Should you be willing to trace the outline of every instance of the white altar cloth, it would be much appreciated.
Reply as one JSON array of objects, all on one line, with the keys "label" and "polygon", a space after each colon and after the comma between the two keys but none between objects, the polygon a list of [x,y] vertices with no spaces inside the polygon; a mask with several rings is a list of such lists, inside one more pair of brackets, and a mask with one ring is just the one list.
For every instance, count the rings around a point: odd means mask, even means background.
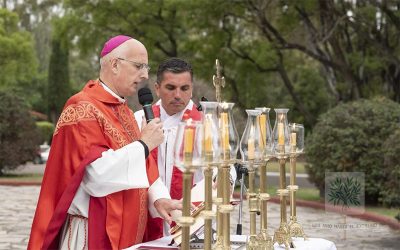
[{"label": "white altar cloth", "polygon": [[[309,238],[307,241],[302,238],[292,238],[294,244],[296,248],[292,248],[290,249],[303,250],[335,250],[337,249],[334,243],[328,240],[320,238]],[[125,250],[132,250],[137,249],[140,247],[147,247],[145,249],[166,249],[164,250],[173,249],[180,249],[175,246],[168,246],[172,239],[172,236],[168,236],[152,241],[135,245],[128,248]],[[243,235],[231,235],[231,241],[237,240],[246,241],[247,236]],[[275,242],[274,249],[277,250],[285,249],[284,245],[279,245]],[[241,247],[232,245],[232,250],[237,249],[245,249],[245,247],[239,248]]]}]

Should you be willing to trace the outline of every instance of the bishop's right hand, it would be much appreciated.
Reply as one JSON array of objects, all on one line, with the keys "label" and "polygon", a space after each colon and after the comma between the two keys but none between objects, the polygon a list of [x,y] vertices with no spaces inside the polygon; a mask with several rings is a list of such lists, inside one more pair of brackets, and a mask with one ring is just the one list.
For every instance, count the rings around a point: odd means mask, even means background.
[{"label": "bishop's right hand", "polygon": [[141,140],[148,146],[149,150],[150,152],[164,141],[163,126],[162,122],[159,118],[155,118],[147,124],[145,119],[142,120]]}]

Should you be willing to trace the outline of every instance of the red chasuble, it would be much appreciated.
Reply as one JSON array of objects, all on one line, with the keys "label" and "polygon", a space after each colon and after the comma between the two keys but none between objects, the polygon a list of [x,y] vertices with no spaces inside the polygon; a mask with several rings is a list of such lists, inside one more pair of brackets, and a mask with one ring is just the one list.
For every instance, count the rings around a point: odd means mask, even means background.
[{"label": "red chasuble", "polygon": [[[132,112],[125,103],[121,103],[104,89],[98,81],[89,81],[82,91],[70,98],[66,104],[55,129],[49,159],[46,166],[38,203],[33,222],[28,249],[51,249],[58,248],[60,233],[66,218],[68,209],[83,177],[85,168],[89,163],[100,157],[102,152],[108,149],[116,150],[140,138],[140,132]],[[90,197],[88,231],[88,249],[117,249],[126,248],[142,241],[147,221],[148,210],[147,189],[131,189],[114,193],[100,198]],[[150,185],[158,178],[158,170],[155,162],[151,155],[147,158],[147,174]]]},{"label": "red chasuble", "polygon": [[[163,222],[162,218],[151,218],[151,216],[148,220],[147,227],[143,241],[145,242],[154,240],[163,237]],[[182,198],[183,192],[183,173],[178,167],[174,166],[173,167],[171,181],[170,192],[171,198],[179,200]],[[199,121],[203,118],[201,114],[194,103],[191,110],[187,109],[183,114],[182,121],[187,121],[185,120],[191,119],[195,121]],[[160,117],[160,106],[156,104],[152,106],[153,112],[155,117]],[[158,153],[158,147],[151,151],[151,154],[157,163]]]}]

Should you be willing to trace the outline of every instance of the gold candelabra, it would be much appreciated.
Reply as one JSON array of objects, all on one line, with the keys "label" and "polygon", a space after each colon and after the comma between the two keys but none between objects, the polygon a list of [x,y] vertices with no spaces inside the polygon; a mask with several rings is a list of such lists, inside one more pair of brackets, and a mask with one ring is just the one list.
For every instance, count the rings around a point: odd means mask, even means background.
[{"label": "gold candelabra", "polygon": [[267,192],[266,170],[267,168],[267,161],[264,162],[259,168],[260,180],[260,193],[259,195],[261,207],[261,215],[260,232],[257,237],[259,242],[260,247],[259,249],[265,250],[269,250],[273,249],[273,245],[271,236],[268,233],[267,226],[268,228],[267,217],[267,203],[270,198],[269,194]]},{"label": "gold candelabra", "polygon": [[216,217],[217,225],[216,240],[215,244],[213,248],[216,249],[224,249],[223,231],[223,215],[220,210],[220,208],[223,202],[223,187],[224,189],[222,174],[222,164],[218,165],[217,182],[217,196],[218,197],[213,200],[214,203],[217,207],[217,213]]},{"label": "gold candelabra", "polygon": [[281,153],[276,156],[278,159],[280,167],[280,183],[279,188],[276,193],[280,196],[280,215],[281,219],[279,228],[275,231],[273,239],[273,243],[277,242],[279,245],[284,244],[286,249],[289,249],[290,246],[293,245],[289,230],[287,223],[286,197],[288,196],[288,191],[286,188],[286,156],[284,152],[284,145],[279,145]]},{"label": "gold candelabra", "polygon": [[191,201],[191,191],[193,171],[191,166],[192,156],[193,156],[191,152],[185,152],[185,169],[183,175],[183,200],[182,217],[177,221],[182,228],[182,235],[181,250],[189,250],[190,248],[189,244],[190,240],[190,226],[194,224],[194,218],[190,215]]},{"label": "gold candelabra", "polygon": [[230,169],[230,165],[233,161],[229,160],[230,153],[227,149],[225,153],[225,158],[223,162],[219,167],[218,176],[220,176],[218,179],[217,190],[218,194],[221,193],[220,205],[218,205],[217,222],[217,241],[214,248],[220,250],[227,250],[231,249],[230,244],[230,214],[233,210],[233,207],[230,203],[231,190],[230,183],[229,173]]},{"label": "gold candelabra", "polygon": [[211,162],[212,162],[212,152],[206,152],[206,157],[205,157],[207,164],[207,165],[204,171],[205,185],[205,209],[202,213],[202,215],[204,219],[204,249],[207,250],[211,250],[212,242],[212,221],[214,217],[215,219],[215,213],[212,209],[212,180],[213,166]]},{"label": "gold candelabra", "polygon": [[250,222],[250,233],[249,238],[246,244],[246,249],[249,250],[258,250],[259,248],[259,244],[257,239],[256,224],[256,217],[257,213],[259,210],[259,198],[255,190],[254,184],[255,180],[255,173],[254,162],[253,160],[249,160],[248,165],[249,185],[249,189],[247,194],[247,198],[249,202]]},{"label": "gold candelabra", "polygon": [[302,227],[298,221],[297,222],[296,211],[296,191],[298,190],[298,186],[296,184],[296,159],[297,155],[295,151],[290,154],[290,184],[288,187],[290,194],[290,217],[289,228],[291,237],[303,237],[304,239],[308,239],[307,238]]},{"label": "gold candelabra", "polygon": [[205,155],[204,161],[205,165],[204,173],[205,185],[205,209],[202,213],[204,220],[204,249],[209,250],[211,249],[213,238],[212,225],[212,221],[216,215],[212,208],[213,208],[213,191],[212,182],[213,168],[219,166],[220,159],[219,146],[218,142],[219,138],[218,127],[218,115],[217,111],[219,104],[216,102],[201,102],[202,108],[203,106],[204,120],[203,118],[204,138],[203,143]]},{"label": "gold candelabra", "polygon": [[[222,164],[220,164],[218,168],[217,191],[217,197],[216,201],[217,205],[217,239],[214,248],[217,249],[222,249],[226,250],[231,249],[230,244],[230,214],[234,207],[230,203],[230,198],[231,194],[229,173],[230,168],[230,164],[234,164],[235,160],[232,156],[236,155],[237,147],[237,132],[232,119],[231,114],[234,103],[220,103],[220,114],[219,125],[221,138],[222,158]],[[216,61],[216,69],[217,71],[213,78],[213,82],[216,89],[216,98],[218,102],[221,102],[221,87],[225,87],[225,80],[221,73],[221,70],[218,58]]]},{"label": "gold candelabra", "polygon": [[[223,174],[222,165],[220,164],[218,165],[217,180],[217,198],[215,198],[213,202],[217,207],[216,222],[217,220],[217,231],[216,242],[213,249],[224,249],[223,244],[224,246],[223,233],[223,223],[224,219],[223,215],[220,210],[220,206],[222,205],[223,201],[224,190],[223,179]],[[225,87],[225,80],[221,73],[221,69],[220,64],[218,59],[216,59],[216,75],[213,75],[213,84],[215,88],[216,92],[216,99],[219,104],[221,101],[221,87]],[[223,152],[224,154],[227,152]]]}]

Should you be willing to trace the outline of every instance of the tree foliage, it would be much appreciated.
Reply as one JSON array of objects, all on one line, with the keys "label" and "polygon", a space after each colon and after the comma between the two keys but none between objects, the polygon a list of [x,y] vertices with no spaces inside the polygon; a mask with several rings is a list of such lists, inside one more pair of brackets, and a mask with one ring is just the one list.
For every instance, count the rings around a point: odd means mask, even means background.
[{"label": "tree foliage", "polygon": [[[21,26],[35,33],[36,46],[50,43],[37,38],[51,37],[39,25],[60,14],[65,24],[69,25],[71,31],[67,39],[71,51],[79,46],[79,53],[71,53],[72,82],[78,86],[84,77],[95,77],[101,46],[108,37],[121,33],[130,35],[142,41],[148,47],[152,69],[166,57],[177,56],[189,59],[194,65],[196,76],[211,84],[212,76],[215,72],[214,59],[218,57],[222,63],[228,87],[223,91],[223,99],[235,102],[242,109],[256,106],[291,107],[291,120],[304,122],[306,128],[312,128],[319,114],[342,101],[348,101],[384,95],[400,103],[399,31],[400,18],[398,1],[390,0],[385,1],[305,0],[292,1],[288,0],[237,0],[233,1],[215,0],[184,1],[180,0],[140,0],[136,1],[124,0],[107,1],[87,0],[29,0],[21,2],[7,0],[14,3],[15,10],[21,17]],[[40,69],[46,58],[42,47],[40,51]],[[91,60],[86,66],[81,60]],[[85,65],[84,69],[75,65]]]},{"label": "tree foliage", "polygon": [[20,30],[18,26],[18,17],[16,14],[4,9],[0,9],[0,89],[12,89],[27,97],[36,89],[34,85],[34,80],[37,75],[37,61],[35,55],[34,45],[30,33]]},{"label": "tree foliage", "polygon": [[22,98],[16,95],[11,94],[7,91],[0,91],[0,121],[1,119],[0,128],[0,175],[7,169],[13,169],[29,160],[34,159],[39,143],[38,133],[35,126],[33,118],[30,115],[28,111],[28,107]]},{"label": "tree foliage", "polygon": [[[385,142],[383,146],[384,158],[384,163],[383,174],[385,177],[385,182],[382,184],[384,185],[380,193],[380,202],[387,206],[397,207],[400,208],[400,195],[399,191],[400,183],[400,130],[400,125],[389,137]],[[400,117],[398,122],[400,123]]]},{"label": "tree foliage", "polygon": [[[398,190],[398,186],[390,186],[394,183],[394,179],[389,184],[388,179],[392,178],[388,172],[392,173],[393,166],[384,163],[387,148],[383,147],[385,142],[399,127],[400,111],[400,104],[396,103],[385,98],[377,98],[373,100],[361,100],[345,104],[341,104],[330,110],[321,116],[313,131],[306,141],[307,148],[306,155],[306,159],[309,164],[307,168],[310,178],[322,191],[324,187],[325,172],[366,172],[365,179],[366,202],[377,204],[380,199],[384,199],[384,192],[389,188]],[[387,159],[393,159],[393,153],[389,153]]]},{"label": "tree foliage", "polygon": [[64,105],[66,101],[70,96],[72,92],[70,84],[69,67],[69,43],[64,40],[66,36],[63,33],[59,34],[54,34],[52,42],[52,51],[50,59],[48,78],[48,105],[51,122],[56,123]]},{"label": "tree foliage", "polygon": [[383,95],[400,102],[399,79],[400,75],[399,52],[399,4],[394,1],[358,1],[354,5],[350,1],[318,0],[282,1],[270,0],[238,0],[234,1],[214,0],[183,1],[179,0],[127,1],[129,0],[101,1],[66,0],[66,7],[68,11],[66,17],[77,35],[77,43],[82,50],[87,52],[97,48],[97,56],[106,37],[122,33],[130,35],[144,42],[149,51],[150,61],[153,67],[165,57],[177,56],[187,58],[193,62],[196,75],[212,84],[211,78],[215,71],[214,64],[215,58],[219,58],[223,64],[227,87],[223,92],[223,99],[233,101],[242,109],[255,106],[286,107],[292,108],[292,120],[304,122],[307,128],[311,128],[320,114],[341,101],[349,101]]},{"label": "tree foliage", "polygon": [[40,121],[35,123],[40,133],[40,142],[41,144],[45,143],[50,144],[51,142],[52,136],[54,132],[55,128],[54,124],[50,122],[44,121]]}]

